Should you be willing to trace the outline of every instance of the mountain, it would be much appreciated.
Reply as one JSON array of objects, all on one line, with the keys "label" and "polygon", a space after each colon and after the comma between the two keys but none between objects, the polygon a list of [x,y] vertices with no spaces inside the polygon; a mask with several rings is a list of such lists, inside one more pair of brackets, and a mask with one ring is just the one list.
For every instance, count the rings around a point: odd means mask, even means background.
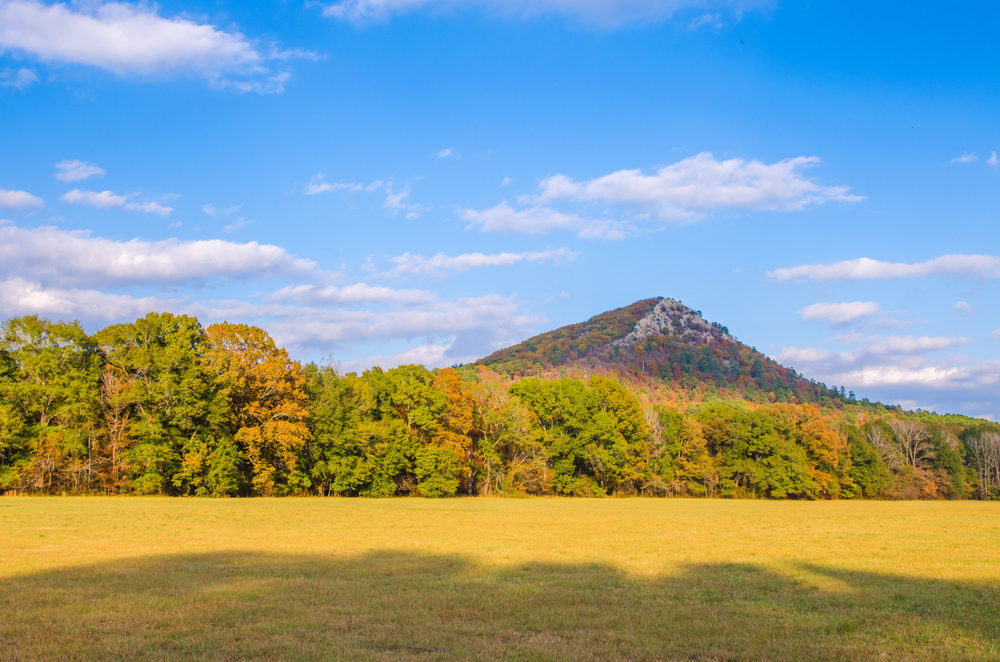
[{"label": "mountain", "polygon": [[557,369],[574,368],[615,372],[625,379],[653,380],[673,389],[711,388],[733,392],[752,401],[816,402],[849,400],[845,392],[805,378],[735,338],[726,326],[705,320],[701,313],[672,298],[655,297],[597,315],[584,322],[570,325],[535,336],[516,345],[496,352],[476,362],[513,377],[540,374]]}]

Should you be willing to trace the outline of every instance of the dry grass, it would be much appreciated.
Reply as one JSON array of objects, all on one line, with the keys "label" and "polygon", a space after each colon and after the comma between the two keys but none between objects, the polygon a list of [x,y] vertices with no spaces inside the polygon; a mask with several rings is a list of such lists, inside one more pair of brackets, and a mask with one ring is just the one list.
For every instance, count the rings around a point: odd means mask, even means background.
[{"label": "dry grass", "polygon": [[239,500],[68,498],[0,498],[0,660],[246,660],[966,660],[1000,660],[1000,505],[969,502],[796,502],[542,499],[364,500],[319,499]]}]

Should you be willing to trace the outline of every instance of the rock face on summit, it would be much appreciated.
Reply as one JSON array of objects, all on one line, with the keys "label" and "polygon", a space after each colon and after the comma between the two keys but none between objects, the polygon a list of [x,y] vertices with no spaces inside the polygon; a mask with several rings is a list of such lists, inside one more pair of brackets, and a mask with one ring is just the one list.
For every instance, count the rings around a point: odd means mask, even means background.
[{"label": "rock face on summit", "polygon": [[639,320],[627,335],[611,343],[615,347],[629,347],[645,340],[651,335],[675,332],[695,344],[704,344],[723,339],[735,340],[728,332],[727,328],[705,321],[699,311],[694,311],[675,300],[668,298],[663,298]]},{"label": "rock face on summit", "polygon": [[726,326],[705,320],[700,313],[673,299],[658,297],[640,301],[625,307],[603,313],[581,323],[566,326],[536,336],[514,346],[496,352],[476,363],[512,376],[538,375],[554,368],[575,366],[591,370],[599,369],[616,372],[623,376],[651,378],[676,386],[692,388],[700,384],[737,391],[747,397],[790,402],[795,398],[814,401],[829,391],[824,385],[807,380],[733,337]]}]

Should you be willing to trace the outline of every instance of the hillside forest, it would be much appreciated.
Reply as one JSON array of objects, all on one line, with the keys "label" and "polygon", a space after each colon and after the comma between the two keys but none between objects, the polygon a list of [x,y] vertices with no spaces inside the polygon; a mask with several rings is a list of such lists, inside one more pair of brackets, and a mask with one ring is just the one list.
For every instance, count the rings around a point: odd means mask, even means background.
[{"label": "hillside forest", "polygon": [[[8,494],[109,494],[221,496],[287,495],[392,496],[519,495],[618,496],[628,495],[794,499],[875,498],[916,499],[1000,499],[1000,426],[983,420],[882,406],[805,379],[728,344],[737,365],[672,346],[679,337],[659,332],[654,378],[634,346],[623,346],[630,360],[547,363],[555,371],[533,370],[516,353],[504,355],[507,362],[431,370],[415,365],[345,374],[336,365],[298,364],[260,328],[227,322],[204,327],[194,317],[154,312],[143,318],[88,334],[78,322],[56,322],[31,316],[8,319],[0,329],[0,489]],[[627,367],[641,359],[641,371]]]}]

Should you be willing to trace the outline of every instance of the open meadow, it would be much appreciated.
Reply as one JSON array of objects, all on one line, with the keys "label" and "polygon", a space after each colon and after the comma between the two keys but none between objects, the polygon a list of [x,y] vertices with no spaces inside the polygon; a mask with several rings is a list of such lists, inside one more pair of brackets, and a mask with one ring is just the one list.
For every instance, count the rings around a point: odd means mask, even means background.
[{"label": "open meadow", "polygon": [[269,499],[67,498],[0,498],[0,659],[5,660],[807,660],[1000,660],[1000,504],[973,502],[799,502],[624,499]]}]

